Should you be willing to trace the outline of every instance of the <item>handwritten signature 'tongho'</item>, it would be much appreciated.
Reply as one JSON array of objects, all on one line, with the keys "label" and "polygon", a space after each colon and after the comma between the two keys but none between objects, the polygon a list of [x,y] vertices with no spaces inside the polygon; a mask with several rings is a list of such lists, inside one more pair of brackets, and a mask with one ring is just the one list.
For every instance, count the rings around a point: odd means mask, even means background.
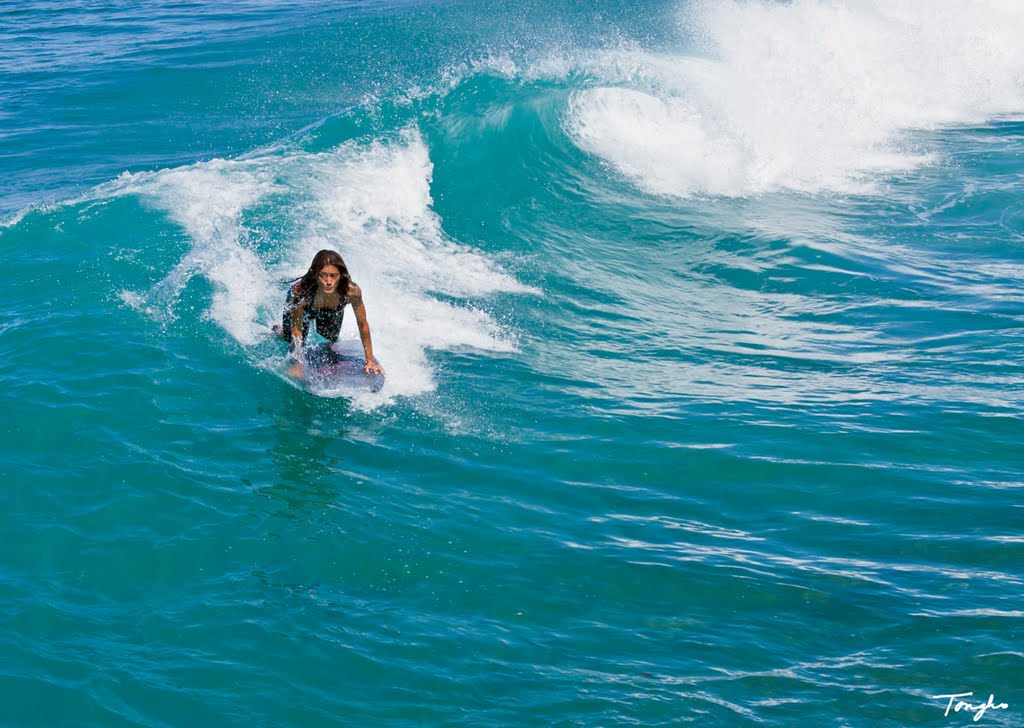
[{"label": "handwritten signature 'tongho'", "polygon": [[994,694],[990,694],[987,703],[972,704],[958,699],[973,696],[973,692],[966,692],[966,693],[932,696],[933,699],[948,699],[947,707],[944,715],[948,716],[951,710],[955,712],[965,711],[974,713],[973,721],[978,721],[988,709],[999,710],[1008,708],[1008,703],[1000,703],[996,704],[994,701]]}]

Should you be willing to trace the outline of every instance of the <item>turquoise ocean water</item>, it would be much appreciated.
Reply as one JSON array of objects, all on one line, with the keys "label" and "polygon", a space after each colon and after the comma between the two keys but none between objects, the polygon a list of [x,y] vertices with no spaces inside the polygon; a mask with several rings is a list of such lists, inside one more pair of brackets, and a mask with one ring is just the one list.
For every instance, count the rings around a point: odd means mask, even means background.
[{"label": "turquoise ocean water", "polygon": [[[0,3],[0,520],[0,726],[939,726],[976,724],[938,696],[973,692],[965,701],[997,703],[976,725],[1024,726],[1024,449],[1020,444],[1024,408],[1024,5],[996,0],[504,1],[25,1]],[[283,349],[269,337],[285,288],[321,247],[339,249],[363,289],[376,352],[390,375],[384,391],[300,390],[281,375]],[[341,346],[360,352],[351,316]]]}]

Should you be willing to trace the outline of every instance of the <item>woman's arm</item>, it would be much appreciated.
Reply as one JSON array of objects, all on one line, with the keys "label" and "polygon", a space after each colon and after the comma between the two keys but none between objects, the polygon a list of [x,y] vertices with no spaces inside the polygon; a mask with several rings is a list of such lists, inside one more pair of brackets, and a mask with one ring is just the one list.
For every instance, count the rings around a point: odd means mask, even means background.
[{"label": "woman's arm", "polygon": [[[304,373],[302,350],[304,344],[303,335],[303,316],[307,302],[297,302],[292,305],[291,316],[291,344],[290,351],[295,359],[287,373],[294,378],[301,378]],[[298,285],[292,291],[292,300],[296,301],[298,294]]]},{"label": "woman's arm", "polygon": [[371,336],[360,288],[354,283],[350,283],[347,294],[347,299],[352,306],[365,356],[364,370],[368,373],[377,373],[384,374],[384,370],[375,359],[373,354]]},{"label": "woman's arm", "polygon": [[303,337],[303,317],[306,303],[300,303],[293,306],[291,314],[291,341],[295,351],[301,349],[304,344]]}]

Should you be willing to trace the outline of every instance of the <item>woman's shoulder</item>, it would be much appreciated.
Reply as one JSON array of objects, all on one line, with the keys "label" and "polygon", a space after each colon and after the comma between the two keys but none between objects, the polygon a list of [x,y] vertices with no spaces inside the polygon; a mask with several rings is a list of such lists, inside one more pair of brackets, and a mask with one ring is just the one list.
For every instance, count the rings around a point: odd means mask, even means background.
[{"label": "woman's shoulder", "polygon": [[350,301],[358,300],[361,296],[361,289],[355,282],[350,280],[348,286],[346,293],[346,299]]},{"label": "woman's shoulder", "polygon": [[309,302],[309,296],[303,289],[300,281],[288,286],[288,294],[287,299],[288,303],[291,307],[296,309],[305,307]]}]

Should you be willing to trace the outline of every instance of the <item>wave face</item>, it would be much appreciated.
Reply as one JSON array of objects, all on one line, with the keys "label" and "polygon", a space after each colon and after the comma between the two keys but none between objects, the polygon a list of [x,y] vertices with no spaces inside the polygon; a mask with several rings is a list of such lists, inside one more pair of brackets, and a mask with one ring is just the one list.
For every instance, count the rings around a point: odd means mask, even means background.
[{"label": "wave face", "polygon": [[[0,349],[3,636],[0,687],[5,725],[676,725],[924,725],[943,720],[948,694],[994,695],[982,722],[1019,725],[1021,529],[1019,521],[1023,293],[1024,5],[1000,0],[846,0],[639,2],[405,0],[337,3],[252,0],[227,4],[30,2],[0,9]],[[288,286],[321,248],[339,250],[363,292],[375,351],[389,374],[380,393],[342,385],[306,392],[287,377],[284,346],[272,336]],[[338,344],[345,355],[363,353],[351,312]]]}]

